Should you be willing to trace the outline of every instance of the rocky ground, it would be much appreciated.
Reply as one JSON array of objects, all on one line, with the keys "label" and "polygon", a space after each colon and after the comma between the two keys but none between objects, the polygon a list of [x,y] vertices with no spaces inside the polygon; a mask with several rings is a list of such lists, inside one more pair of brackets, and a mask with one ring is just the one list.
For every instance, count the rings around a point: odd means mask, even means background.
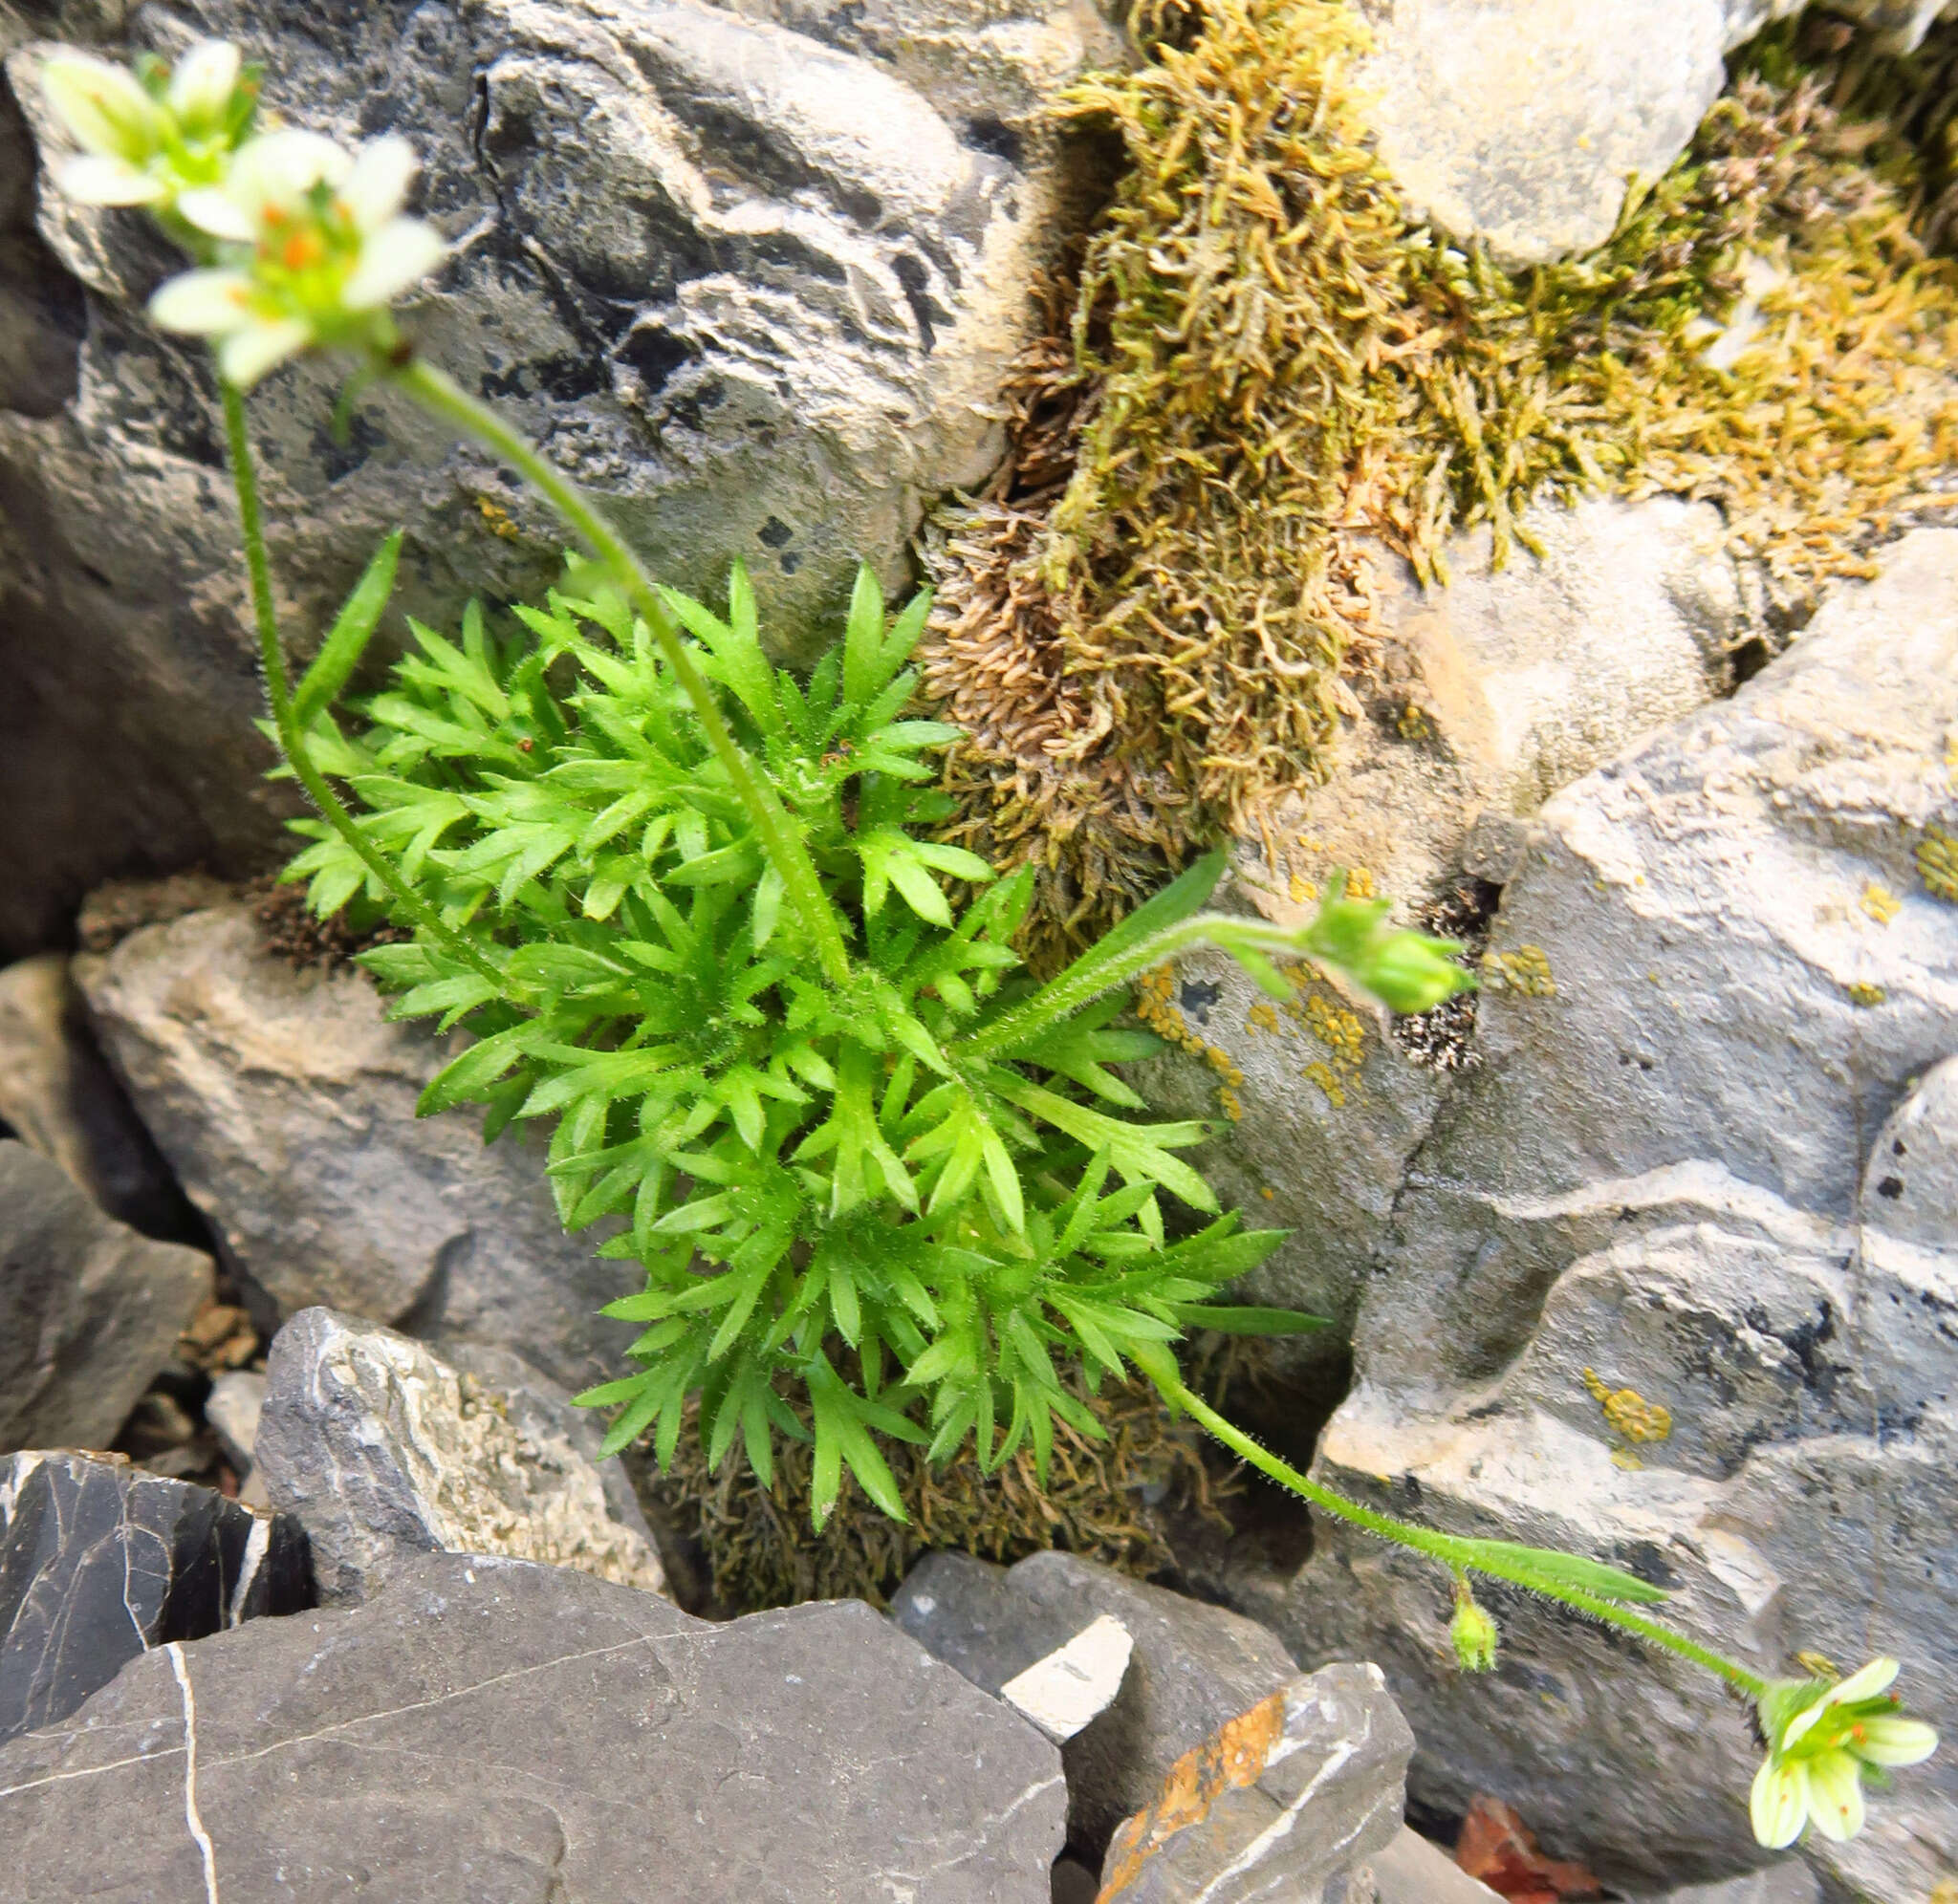
[{"label": "rocky ground", "polygon": [[[712,1900],[1286,1899],[1288,1904],[1447,1904],[1598,1895],[1687,1904],[1950,1904],[1958,1895],[1958,1771],[1948,1750],[1874,1800],[1863,1837],[1770,1859],[1749,1831],[1750,1723],[1701,1683],[1515,1594],[1493,1677],[1454,1670],[1445,1581],[1252,1492],[1226,1504],[1230,1527],[1162,1525],[1171,1562],[1146,1583],[1069,1553],[926,1555],[892,1598],[746,1612],[713,1603],[670,1496],[614,1458],[569,1395],[616,1372],[634,1329],[596,1313],[637,1278],[560,1229],[538,1146],[413,1112],[442,1048],[385,1017],[365,976],[264,907],[282,811],[251,732],[256,684],[205,368],[135,315],[166,261],[131,225],[41,194],[35,62],[54,40],[130,50],[223,31],[270,62],[277,105],[338,134],[414,127],[457,262],[418,319],[431,345],[598,488],[673,580],[701,583],[741,555],[801,648],[861,552],[897,584],[926,507],[985,478],[1006,440],[996,393],[1113,162],[1040,107],[1054,84],[1127,55],[1100,12],[1032,0],[495,1],[464,9],[0,2],[0,1893],[40,1900]],[[1391,1026],[1323,986],[1280,1017],[1224,962],[1188,961],[1164,1006],[1212,1055],[1151,1061],[1156,1102],[1208,1113],[1223,1068],[1242,1112],[1203,1162],[1224,1198],[1295,1231],[1253,1293],[1331,1318],[1257,1393],[1258,1427],[1332,1481],[1435,1525],[1594,1553],[1671,1588],[1681,1621],[1765,1672],[1897,1654],[1917,1710],[1958,1725],[1958,529],[1918,524],[1809,599],[1733,552],[1711,502],[1599,496],[1528,517],[1533,552],[1492,573],[1487,529],[1455,538],[1445,590],[1383,561],[1380,632],[1342,720],[1338,771],[1235,844],[1237,901],[1294,920],[1342,867],[1472,945],[1477,999]],[[1721,59],[1787,0],[1373,0],[1381,153],[1411,204],[1511,261],[1564,256],[1610,234],[1629,173],[1664,170],[1723,85]],[[381,404],[335,443],[327,370],[301,365],[260,403],[281,582],[301,623],[337,598],[385,529],[409,528],[403,605],[446,618],[468,591],[506,599],[549,576],[558,531],[484,465]],[[1836,9],[1904,47],[1933,26],[1940,0],[1864,0]]]}]

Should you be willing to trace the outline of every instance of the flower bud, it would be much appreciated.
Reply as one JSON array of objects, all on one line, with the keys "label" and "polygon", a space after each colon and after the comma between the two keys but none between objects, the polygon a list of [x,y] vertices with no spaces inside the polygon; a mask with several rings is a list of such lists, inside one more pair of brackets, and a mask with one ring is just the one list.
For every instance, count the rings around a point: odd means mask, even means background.
[{"label": "flower bud", "polygon": [[1466,1672],[1480,1673],[1491,1670],[1497,1656],[1498,1632],[1495,1621],[1475,1600],[1466,1580],[1458,1579],[1455,1588],[1455,1611],[1450,1626],[1450,1634],[1459,1665]]},{"label": "flower bud", "polygon": [[1353,968],[1353,977],[1397,1013],[1409,1014],[1425,1011],[1474,984],[1473,977],[1447,956],[1452,944],[1410,930],[1382,935]]}]

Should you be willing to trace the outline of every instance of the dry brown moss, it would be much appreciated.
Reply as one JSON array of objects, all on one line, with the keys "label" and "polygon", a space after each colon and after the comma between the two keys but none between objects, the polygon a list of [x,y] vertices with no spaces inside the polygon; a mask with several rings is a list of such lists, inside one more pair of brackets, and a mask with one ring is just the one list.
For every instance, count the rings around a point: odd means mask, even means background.
[{"label": "dry brown moss", "polygon": [[[1009,392],[1014,452],[988,492],[941,513],[926,554],[941,594],[926,661],[929,685],[972,737],[946,770],[960,809],[949,832],[1003,866],[1033,862],[1040,873],[1032,952],[1049,964],[1120,916],[1196,846],[1258,826],[1274,796],[1322,777],[1374,616],[1371,561],[1389,553],[1438,578],[1446,537],[1486,519],[1502,562],[1532,501],[1602,489],[1691,493],[1723,506],[1738,551],[1760,561],[1784,597],[1868,569],[1871,547],[1947,495],[1958,428],[1948,364],[1958,337],[1958,268],[1927,251],[1958,39],[1946,34],[1917,63],[1874,64],[1828,22],[1777,35],[1710,115],[1681,164],[1629,206],[1611,242],[1588,258],[1513,272],[1407,225],[1371,153],[1349,75],[1362,31],[1340,0],[1203,0],[1138,70],[1076,87],[1062,108],[1119,133],[1128,167],[1086,250],[1068,319],[1022,359]],[[1742,301],[1762,281],[1751,343],[1726,369],[1707,363],[1706,344]]]},{"label": "dry brown moss", "polygon": [[[820,1533],[810,1527],[810,1448],[776,1437],[774,1484],[765,1488],[746,1464],[732,1458],[711,1471],[691,1417],[680,1437],[673,1468],[657,1482],[683,1534],[700,1543],[719,1603],[736,1612],[820,1598],[857,1596],[881,1605],[920,1554],[934,1549],[959,1550],[1005,1563],[1057,1546],[1144,1579],[1172,1566],[1163,1513],[1197,1513],[1228,1528],[1219,1503],[1236,1489],[1235,1478],[1206,1466],[1201,1435],[1186,1421],[1174,1420],[1152,1387],[1141,1382],[1084,1397],[1107,1433],[1098,1443],[1056,1421],[1053,1461],[1044,1489],[1025,1450],[989,1477],[971,1460],[937,1471],[910,1445],[881,1440],[911,1520],[893,1522],[867,1501],[847,1472],[837,1506]],[[1214,1395],[1231,1374],[1245,1373],[1245,1350],[1212,1344],[1191,1375]]]}]

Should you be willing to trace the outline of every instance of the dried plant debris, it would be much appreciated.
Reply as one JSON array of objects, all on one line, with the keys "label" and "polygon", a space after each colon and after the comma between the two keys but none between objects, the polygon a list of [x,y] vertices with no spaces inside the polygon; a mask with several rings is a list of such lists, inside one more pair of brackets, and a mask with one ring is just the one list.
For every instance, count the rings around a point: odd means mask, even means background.
[{"label": "dried plant debris", "polygon": [[1798,601],[1828,576],[1868,573],[1876,543],[1957,503],[1958,398],[1947,368],[1958,338],[1958,267],[1928,248],[1950,222],[1957,29],[1940,29],[1911,61],[1878,59],[1839,22],[1805,22],[1757,41],[1679,165],[1630,201],[1610,243],[1587,258],[1512,271],[1407,222],[1372,153],[1351,73],[1365,29],[1341,0],[1201,0],[1134,21],[1147,55],[1137,70],[1077,84],[1060,109],[1118,133],[1128,165],[1042,338],[1021,357],[1006,395],[1012,452],[988,489],[939,511],[925,551],[939,595],[926,659],[928,688],[970,736],[946,769],[957,809],[946,833],[1003,866],[1033,863],[1039,875],[1030,950],[1043,965],[1068,955],[1220,833],[1254,831],[1277,796],[1323,778],[1372,657],[1375,561],[1397,555],[1438,583],[1450,533],[1488,521],[1498,565],[1526,535],[1525,506],[1595,490],[1711,498],[1778,599]]},{"label": "dried plant debris", "polygon": [[330,972],[351,966],[358,954],[375,945],[411,941],[413,932],[393,926],[375,908],[352,904],[321,919],[309,908],[305,883],[281,882],[269,878],[255,882],[250,889],[254,918],[266,951],[286,961],[296,969],[318,967]]}]

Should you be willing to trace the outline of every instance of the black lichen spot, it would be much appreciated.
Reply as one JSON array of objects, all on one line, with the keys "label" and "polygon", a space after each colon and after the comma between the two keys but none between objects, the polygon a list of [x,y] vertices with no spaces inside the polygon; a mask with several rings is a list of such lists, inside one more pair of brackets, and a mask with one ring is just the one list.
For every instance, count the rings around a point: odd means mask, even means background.
[{"label": "black lichen spot", "polygon": [[1884,1177],[1877,1186],[1879,1196],[1892,1200],[1900,1199],[1905,1189],[1903,1179],[1893,1175]]},{"label": "black lichen spot", "polygon": [[1208,1011],[1219,1003],[1222,995],[1221,987],[1217,983],[1186,981],[1180,987],[1179,1000],[1182,1010],[1195,1017],[1200,1024],[1208,1026]]},{"label": "black lichen spot", "polygon": [[779,566],[784,575],[794,575],[800,567],[800,555],[794,552],[784,552],[779,558]]},{"label": "black lichen spot", "polygon": [[772,514],[758,531],[758,539],[771,550],[781,550],[793,539],[794,530],[777,517]]},{"label": "black lichen spot", "polygon": [[1640,1541],[1628,1544],[1619,1551],[1618,1560],[1624,1569],[1649,1584],[1668,1589],[1676,1589],[1683,1585],[1682,1577],[1667,1562],[1662,1549],[1651,1541]]},{"label": "black lichen spot", "polygon": [[385,434],[362,413],[355,410],[347,420],[343,442],[339,440],[329,425],[323,424],[312,432],[312,446],[330,484],[339,482],[361,467],[372,454],[386,442]]},{"label": "black lichen spot", "polygon": [[661,325],[645,325],[631,330],[618,349],[618,357],[638,372],[648,398],[660,393],[679,369],[696,359],[698,354],[690,344]]},{"label": "black lichen spot", "polygon": [[908,253],[900,253],[893,261],[893,270],[899,281],[916,322],[924,347],[927,353],[934,347],[937,324],[950,324],[951,315],[928,296],[928,271],[922,261]]}]

